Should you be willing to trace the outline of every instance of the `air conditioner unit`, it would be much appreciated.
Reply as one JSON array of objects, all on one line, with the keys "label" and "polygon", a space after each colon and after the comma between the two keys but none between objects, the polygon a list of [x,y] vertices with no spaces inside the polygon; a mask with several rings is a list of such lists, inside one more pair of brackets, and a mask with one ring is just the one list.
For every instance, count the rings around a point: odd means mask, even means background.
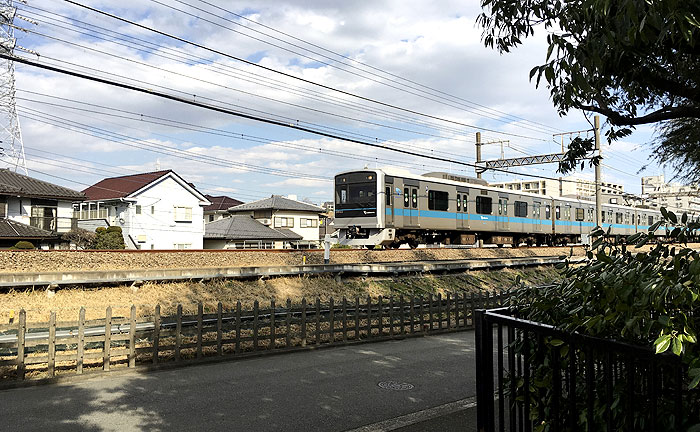
[{"label": "air conditioner unit", "polygon": [[261,219],[260,222],[265,225],[268,226],[272,224],[272,219],[268,219],[270,218],[266,219]]}]

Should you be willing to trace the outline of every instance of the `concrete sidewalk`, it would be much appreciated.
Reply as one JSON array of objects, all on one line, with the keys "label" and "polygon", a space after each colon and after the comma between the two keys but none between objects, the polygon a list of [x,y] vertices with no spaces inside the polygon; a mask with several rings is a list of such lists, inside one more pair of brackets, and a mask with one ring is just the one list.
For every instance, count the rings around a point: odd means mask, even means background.
[{"label": "concrete sidewalk", "polygon": [[476,431],[476,406],[475,397],[465,399],[416,412],[361,427],[347,432],[370,432],[393,431],[407,432],[438,431]]}]

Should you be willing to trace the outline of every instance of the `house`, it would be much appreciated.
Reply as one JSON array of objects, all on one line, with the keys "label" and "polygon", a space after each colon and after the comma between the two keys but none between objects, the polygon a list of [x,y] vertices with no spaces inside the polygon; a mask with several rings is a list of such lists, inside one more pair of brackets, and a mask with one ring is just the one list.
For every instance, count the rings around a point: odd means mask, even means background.
[{"label": "house", "polygon": [[277,195],[272,195],[271,197],[229,208],[229,213],[236,215],[249,215],[264,225],[277,229],[287,229],[301,236],[300,240],[290,245],[293,247],[306,248],[319,246],[319,215],[323,213],[323,209],[314,205]]},{"label": "house", "polygon": [[79,227],[94,231],[97,227],[120,226],[128,249],[202,249],[204,231],[203,208],[211,204],[193,185],[187,182],[172,170],[159,171],[104,179],[84,190],[87,200],[75,206],[79,216]]},{"label": "house", "polygon": [[228,208],[243,204],[243,202],[227,196],[218,196],[204,195],[212,203],[209,205],[204,207],[204,219],[205,223],[216,221],[221,219],[230,215],[228,212]]},{"label": "house", "polygon": [[77,228],[77,220],[73,218],[73,202],[85,200],[85,195],[77,191],[20,174],[7,169],[0,169],[0,247],[5,248],[13,246],[20,240],[26,240],[43,249],[58,247],[61,242],[60,235]]},{"label": "house", "polygon": [[289,248],[296,242],[302,240],[302,236],[284,228],[277,229],[271,228],[254,219],[251,215],[239,214],[205,224],[204,249],[284,249]]}]

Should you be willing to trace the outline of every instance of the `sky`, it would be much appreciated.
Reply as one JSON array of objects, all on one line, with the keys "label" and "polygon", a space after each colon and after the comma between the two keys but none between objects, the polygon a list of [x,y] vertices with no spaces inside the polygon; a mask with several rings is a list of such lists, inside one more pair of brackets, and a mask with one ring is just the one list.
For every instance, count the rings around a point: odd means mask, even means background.
[{"label": "sky", "polygon": [[[512,53],[503,55],[484,47],[475,17],[481,12],[478,1],[317,1],[125,0],[81,1],[77,2],[159,31],[155,32],[64,1],[34,0],[18,6],[16,54],[37,62],[178,97],[228,111],[224,113],[17,63],[16,68],[17,106],[30,176],[80,190],[104,178],[171,168],[204,193],[252,201],[274,194],[293,195],[319,204],[332,198],[332,178],[337,172],[354,169],[391,167],[414,173],[446,171],[474,177],[474,169],[461,164],[475,161],[475,134],[480,131],[484,142],[503,141],[504,157],[554,153],[577,134],[557,134],[590,130],[592,119],[577,111],[561,118],[551,104],[548,90],[529,81],[529,69],[544,62],[546,34],[542,30]],[[603,180],[622,184],[629,193],[640,193],[640,175],[660,175],[664,170],[648,161],[654,131],[646,125],[622,141],[603,145]],[[555,164],[514,168],[512,173],[484,173],[485,180],[494,182],[528,178],[518,173],[558,177]],[[450,160],[443,162],[352,143],[338,136]],[[501,144],[483,145],[483,159],[500,158]],[[290,124],[337,137],[323,136],[282,126]],[[270,120],[273,124],[233,115],[229,112]],[[573,175],[593,179],[592,168]]]}]

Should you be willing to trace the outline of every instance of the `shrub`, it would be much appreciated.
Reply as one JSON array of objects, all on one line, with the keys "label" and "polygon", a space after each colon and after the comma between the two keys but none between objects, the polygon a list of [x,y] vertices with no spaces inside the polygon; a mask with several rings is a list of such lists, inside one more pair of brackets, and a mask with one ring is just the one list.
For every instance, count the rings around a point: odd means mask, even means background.
[{"label": "shrub", "polygon": [[35,249],[35,248],[34,244],[28,241],[18,241],[13,247],[13,249],[22,250],[30,250]]},{"label": "shrub", "polygon": [[121,228],[119,227],[111,226],[105,229],[101,227],[96,230],[95,249],[125,249],[125,244]]},{"label": "shrub", "polygon": [[62,240],[77,245],[75,246],[81,249],[90,249],[94,248],[96,240],[97,234],[84,229],[78,228],[62,235]]},{"label": "shrub", "polygon": [[[700,254],[687,246],[688,240],[696,237],[700,222],[688,220],[687,213],[680,218],[662,208],[663,219],[650,227],[648,231],[627,237],[627,245],[616,243],[609,233],[598,228],[591,234],[596,239],[587,253],[584,265],[561,264],[566,278],[559,284],[542,288],[522,289],[515,292],[511,304],[522,318],[552,325],[565,331],[618,340],[652,348],[659,354],[669,351],[680,357],[688,372],[684,384],[690,389],[697,387],[700,380],[700,348],[697,343],[697,333],[700,329],[700,315],[695,313],[700,307]],[[656,239],[655,234],[659,229],[666,231],[665,239],[681,246],[659,241],[647,253],[634,250]],[[700,414],[700,406],[693,402],[693,396],[683,401],[688,417],[697,421]],[[546,383],[547,367],[541,364],[535,372],[535,382]],[[615,417],[625,416],[624,408],[621,403],[611,414]],[[545,384],[539,390],[545,393],[550,391]],[[533,353],[527,353],[535,364],[536,360]],[[567,362],[566,355],[562,353],[562,362]],[[669,420],[674,417],[668,413],[664,413]],[[616,385],[614,392],[620,391]]]}]

